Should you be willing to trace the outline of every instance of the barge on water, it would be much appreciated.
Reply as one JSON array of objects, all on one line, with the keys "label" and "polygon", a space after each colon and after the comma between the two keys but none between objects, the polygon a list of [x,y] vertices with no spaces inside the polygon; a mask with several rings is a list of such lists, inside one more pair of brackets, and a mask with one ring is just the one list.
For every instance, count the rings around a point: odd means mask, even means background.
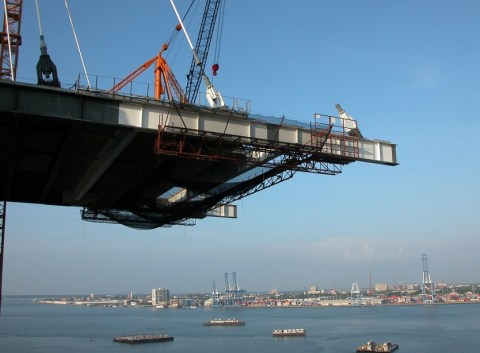
[{"label": "barge on water", "polygon": [[304,329],[276,329],[275,331],[274,329],[272,336],[275,337],[297,337],[306,336],[306,330]]},{"label": "barge on water", "polygon": [[365,352],[384,353],[389,353],[394,351],[399,348],[399,344],[393,344],[392,342],[388,341],[382,344],[377,344],[373,341],[369,341],[364,345],[357,347],[356,350],[357,353]]},{"label": "barge on water", "polygon": [[233,318],[235,319],[225,319],[227,320],[220,319],[216,319],[207,321],[202,324],[205,326],[243,326],[245,325],[245,321],[240,320]]},{"label": "barge on water", "polygon": [[147,343],[161,342],[172,341],[174,340],[174,337],[166,334],[139,334],[141,335],[122,336],[114,337],[113,340],[115,342],[132,344]]}]

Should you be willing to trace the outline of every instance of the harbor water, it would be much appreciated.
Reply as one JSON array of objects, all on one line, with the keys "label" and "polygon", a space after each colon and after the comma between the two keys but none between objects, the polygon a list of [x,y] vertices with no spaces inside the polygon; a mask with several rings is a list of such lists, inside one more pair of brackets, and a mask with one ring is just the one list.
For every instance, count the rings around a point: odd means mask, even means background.
[{"label": "harbor water", "polygon": [[[158,352],[167,353],[176,352],[209,353],[213,352],[244,353],[262,352],[267,353],[354,352],[356,347],[371,340],[381,343],[388,340],[400,345],[398,352],[433,353],[469,353],[477,351],[480,346],[480,304],[462,304],[354,307],[298,308],[248,308],[176,309],[89,307],[62,305],[36,304],[30,298],[8,297],[3,299],[0,321],[0,353],[55,353]],[[128,345],[112,342],[115,336],[164,332],[175,337],[173,342]],[[245,326],[222,327],[205,327],[202,322],[216,318],[236,318],[246,321]],[[307,337],[273,338],[272,330],[285,328],[305,328]]]}]

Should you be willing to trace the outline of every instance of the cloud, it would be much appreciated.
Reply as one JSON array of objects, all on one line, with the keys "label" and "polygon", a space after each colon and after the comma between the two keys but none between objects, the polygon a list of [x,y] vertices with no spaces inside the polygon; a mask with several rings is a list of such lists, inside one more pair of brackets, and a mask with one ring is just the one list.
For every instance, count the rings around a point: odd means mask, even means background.
[{"label": "cloud", "polygon": [[413,86],[418,89],[424,90],[428,90],[435,89],[441,86],[446,79],[446,73],[439,68],[432,66],[420,66],[422,67],[417,67],[413,69]]},{"label": "cloud", "polygon": [[387,261],[403,259],[407,258],[406,246],[402,240],[397,240],[390,238],[381,239],[370,237],[355,237],[339,237],[323,239],[313,242],[300,242],[288,244],[288,251],[302,253],[303,257],[317,260],[321,259],[322,262],[363,263],[373,262],[377,263]]}]

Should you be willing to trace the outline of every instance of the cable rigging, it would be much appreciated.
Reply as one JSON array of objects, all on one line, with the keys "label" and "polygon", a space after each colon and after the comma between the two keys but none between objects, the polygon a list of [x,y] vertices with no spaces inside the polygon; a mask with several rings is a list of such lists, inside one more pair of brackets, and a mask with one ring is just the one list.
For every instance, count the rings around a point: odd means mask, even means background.
[{"label": "cable rigging", "polygon": [[80,58],[88,85],[88,89],[92,88],[90,82],[89,78],[84,61],[84,60],[80,47],[76,32],[74,26],[67,0],[64,0],[65,5],[70,22],[72,30],[75,40],[79,54]]},{"label": "cable rigging", "polygon": [[225,10],[225,2],[224,0],[219,9],[220,22],[217,31],[216,40],[215,44],[214,63],[212,66],[212,72],[213,76],[216,76],[219,69],[221,43],[222,39],[223,29],[224,16]]}]

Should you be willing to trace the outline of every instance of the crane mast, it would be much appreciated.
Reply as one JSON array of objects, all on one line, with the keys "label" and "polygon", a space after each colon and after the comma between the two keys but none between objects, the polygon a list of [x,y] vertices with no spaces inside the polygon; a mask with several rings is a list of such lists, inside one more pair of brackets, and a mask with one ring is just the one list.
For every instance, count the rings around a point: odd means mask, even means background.
[{"label": "crane mast", "polygon": [[19,47],[21,44],[20,28],[21,22],[23,0],[7,0],[3,3],[5,4],[2,33],[0,31],[1,53],[0,51],[1,70],[0,79],[10,79],[15,82],[17,64],[18,66],[18,55]]},{"label": "crane mast", "polygon": [[[16,71],[18,63],[18,55],[19,47],[21,44],[20,27],[21,23],[23,0],[4,0],[4,12],[2,32],[0,32],[0,43],[1,47],[0,56],[1,68],[0,79],[10,79],[15,82],[16,76]],[[1,310],[2,294],[3,272],[5,236],[6,235],[5,228],[7,202],[4,200],[0,200],[0,308]]]},{"label": "crane mast", "polygon": [[[200,62],[205,63],[207,59],[217,17],[222,0],[207,0],[198,35],[197,41],[195,47],[195,51]],[[189,102],[195,102],[201,82],[203,66],[198,64],[194,56],[192,59],[190,70],[187,76],[187,82],[185,92]]]}]

